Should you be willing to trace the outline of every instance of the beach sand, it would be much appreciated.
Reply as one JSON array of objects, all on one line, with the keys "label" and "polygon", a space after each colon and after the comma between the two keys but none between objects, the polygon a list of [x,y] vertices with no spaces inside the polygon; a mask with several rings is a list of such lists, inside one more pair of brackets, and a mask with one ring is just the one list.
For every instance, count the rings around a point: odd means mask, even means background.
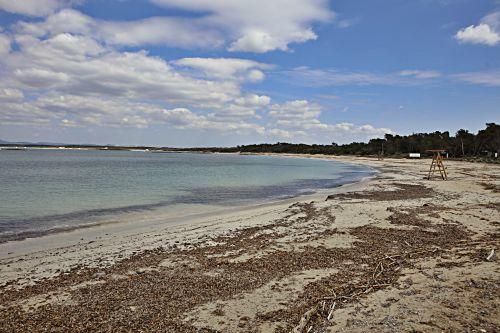
[{"label": "beach sand", "polygon": [[500,330],[500,268],[498,262],[500,219],[500,165],[446,161],[449,177],[448,181],[424,179],[431,160],[386,159],[381,161],[372,158],[315,156],[375,167],[381,172],[372,179],[308,197],[196,216],[169,224],[160,220],[150,223],[117,223],[0,244],[0,332],[332,332],[496,332]]}]

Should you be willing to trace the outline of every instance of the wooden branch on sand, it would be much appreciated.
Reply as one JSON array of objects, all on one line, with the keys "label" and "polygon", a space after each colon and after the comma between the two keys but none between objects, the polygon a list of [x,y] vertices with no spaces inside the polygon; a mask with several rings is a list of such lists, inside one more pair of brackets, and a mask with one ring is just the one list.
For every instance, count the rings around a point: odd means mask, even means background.
[{"label": "wooden branch on sand", "polygon": [[331,307],[330,311],[327,317],[327,320],[330,321],[332,315],[336,305],[336,303],[335,301]]},{"label": "wooden branch on sand", "polygon": [[[377,281],[378,277],[386,271],[393,268],[390,267],[395,264],[400,264],[400,261],[406,261],[405,257],[411,258],[412,256],[431,252],[434,253],[441,249],[437,248],[432,248],[434,249],[411,252],[406,252],[402,254],[387,255],[379,260],[372,274],[372,282],[367,285],[355,285],[353,291],[349,294],[337,296],[334,291],[332,296],[325,296],[321,298],[321,302],[306,312],[301,318],[299,323],[292,331],[292,333],[302,333],[313,316],[318,313],[319,306],[321,303],[321,312],[324,313],[325,309],[326,301],[333,301],[333,302],[327,314],[326,320],[330,322],[338,300],[344,303],[363,294],[367,294],[375,289],[390,286],[392,285],[389,283],[381,283],[381,281]],[[494,249],[487,258],[488,261],[494,256]],[[386,260],[391,261],[384,267],[383,261]],[[394,271],[400,270],[401,266],[399,265]],[[310,326],[307,332],[311,331],[313,326]]]},{"label": "wooden branch on sand", "polygon": [[486,260],[489,261],[492,259],[495,253],[494,249],[492,249],[490,253],[487,257]]},{"label": "wooden branch on sand", "polygon": [[312,316],[316,314],[318,310],[316,305],[313,308],[309,310],[302,316],[300,321],[298,325],[291,331],[294,333],[302,333],[307,324],[310,320]]}]

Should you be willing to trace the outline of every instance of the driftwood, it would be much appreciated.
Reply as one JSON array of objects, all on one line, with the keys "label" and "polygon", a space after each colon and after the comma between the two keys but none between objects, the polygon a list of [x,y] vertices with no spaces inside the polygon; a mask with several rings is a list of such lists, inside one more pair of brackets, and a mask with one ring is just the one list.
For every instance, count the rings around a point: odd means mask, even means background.
[{"label": "driftwood", "polygon": [[[431,252],[432,253],[442,249],[436,248],[428,250],[424,250],[412,252],[406,252],[402,254],[398,254],[388,255],[380,259],[375,267],[372,276],[372,282],[367,285],[357,285],[353,286],[354,291],[352,293],[338,296],[333,290],[331,295],[322,297],[319,303],[303,315],[299,323],[292,331],[292,333],[303,333],[307,325],[310,321],[312,317],[318,313],[318,309],[321,309],[319,316],[326,315],[326,320],[330,321],[332,317],[338,301],[345,303],[350,300],[362,295],[367,294],[375,289],[391,286],[393,284],[387,283],[381,283],[377,280],[379,276],[388,270],[394,265],[398,265],[393,271],[398,271],[401,267],[401,261],[405,261],[405,257],[410,258],[415,255],[417,255]],[[327,301],[333,302],[328,312],[325,314],[325,307]],[[494,254],[494,249],[487,259],[490,260]],[[307,332],[311,331],[314,326],[310,326]],[[384,260],[390,261],[384,265]]]},{"label": "driftwood", "polygon": [[373,288],[382,287],[391,286],[391,284],[387,283],[382,283],[378,284],[368,285],[360,286],[360,288]]},{"label": "driftwood", "polygon": [[332,315],[336,305],[336,303],[335,301],[331,307],[330,311],[327,317],[327,320],[330,321]]},{"label": "driftwood", "polygon": [[[312,316],[316,314],[317,310],[318,310],[316,305],[315,307],[314,307],[306,312],[302,317],[299,323],[292,331],[294,333],[302,333],[307,324],[310,320]],[[312,329],[310,328],[308,331],[309,331]]]},{"label": "driftwood", "polygon": [[489,261],[492,259],[495,253],[494,249],[492,249],[490,253],[487,257],[486,260]]}]

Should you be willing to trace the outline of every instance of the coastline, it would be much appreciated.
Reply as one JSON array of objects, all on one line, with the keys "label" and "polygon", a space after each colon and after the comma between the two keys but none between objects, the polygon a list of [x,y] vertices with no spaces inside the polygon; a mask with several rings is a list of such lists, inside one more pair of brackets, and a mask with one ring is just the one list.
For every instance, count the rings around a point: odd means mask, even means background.
[{"label": "coastline", "polygon": [[[448,182],[423,180],[428,166],[427,160],[400,160],[287,154],[282,156],[332,159],[340,162],[367,165],[380,171],[370,179],[308,196],[220,213],[204,214],[161,227],[159,223],[139,226],[117,224],[77,230],[15,242],[0,244],[0,289],[2,329],[13,327],[25,316],[57,310],[71,317],[78,306],[88,313],[97,310],[83,299],[83,293],[90,291],[102,301],[111,299],[104,294],[103,285],[115,284],[119,295],[124,278],[144,297],[143,280],[157,281],[161,277],[173,285],[189,282],[199,295],[184,294],[184,304],[176,312],[156,307],[151,308],[164,313],[169,320],[160,326],[181,332],[204,328],[225,332],[271,332],[296,328],[305,320],[307,325],[298,331],[322,327],[328,331],[365,331],[369,329],[406,331],[411,328],[435,332],[449,324],[457,330],[475,326],[490,331],[499,325],[498,268],[495,253],[489,262],[485,259],[490,249],[498,250],[499,193],[484,187],[483,182],[499,187],[500,171],[499,166],[462,162],[447,163],[451,176]],[[472,280],[481,282],[468,295],[481,309],[470,306],[442,309],[432,293],[453,304],[462,297],[454,287]],[[128,299],[119,310],[132,315],[149,311],[146,304],[155,300]],[[241,287],[214,291],[198,280],[196,276],[230,285],[235,278]],[[44,324],[42,317],[29,328],[37,332]],[[91,322],[97,325],[100,319],[109,321],[108,314],[101,313]],[[349,281],[367,285],[360,293]],[[490,299],[480,299],[476,292],[489,292]],[[273,272],[271,276],[258,269],[263,265]],[[425,306],[417,305],[420,298],[428,300]],[[476,313],[486,311],[479,322]],[[133,327],[148,330],[135,321]],[[302,319],[309,310],[312,314],[310,318]],[[169,299],[173,305],[180,300]],[[59,326],[69,328],[65,322]],[[387,266],[400,268],[388,270]],[[229,273],[234,275],[229,282]]]},{"label": "coastline", "polygon": [[[62,234],[82,229],[89,229],[101,227],[110,224],[130,224],[149,223],[144,215],[151,217],[155,220],[164,219],[167,224],[174,223],[178,220],[187,221],[201,217],[209,217],[215,214],[224,214],[237,210],[244,210],[288,202],[292,200],[305,200],[309,198],[315,198],[323,192],[331,190],[332,186],[323,188],[302,188],[304,193],[288,194],[281,197],[267,197],[247,202],[237,202],[229,204],[222,201],[221,205],[206,203],[195,204],[160,202],[156,203],[132,205],[120,207],[114,207],[77,211],[64,214],[36,217],[37,221],[47,221],[67,216],[75,220],[80,216],[82,223],[61,224],[49,229],[30,229],[17,233],[0,235],[0,243],[15,242],[56,234]],[[371,167],[367,167],[372,174],[358,179],[340,179],[338,187],[360,182],[373,176],[378,172]],[[303,156],[298,155],[260,154],[243,154],[241,155],[273,156],[284,158],[297,158],[304,159],[311,158],[307,155]],[[83,223],[89,213],[97,217],[95,221]],[[318,157],[314,159],[326,161],[333,161],[329,158]],[[212,154],[239,155],[235,153],[209,153]],[[346,162],[339,162],[345,165],[351,164]],[[0,260],[2,255],[0,250]]]},{"label": "coastline", "polygon": [[[302,195],[281,199],[273,199],[263,203],[257,203],[233,207],[217,207],[206,205],[199,207],[200,212],[192,211],[188,214],[160,214],[152,210],[145,219],[143,211],[130,215],[125,219],[118,216],[118,220],[85,225],[70,226],[54,231],[36,233],[32,236],[0,242],[0,266],[10,265],[11,270],[0,270],[0,286],[15,280],[21,282],[21,286],[36,282],[40,279],[53,277],[79,266],[98,267],[106,267],[136,254],[162,246],[164,235],[175,235],[174,245],[178,238],[184,240],[189,239],[189,243],[196,242],[189,233],[189,229],[204,229],[212,237],[225,233],[229,230],[254,226],[262,223],[260,216],[270,215],[271,219],[291,205],[298,202],[323,200],[327,194],[345,192],[355,190],[363,190],[377,174],[352,182],[346,183],[330,189],[317,189],[315,193]],[[332,161],[327,157],[306,156],[287,154],[261,154],[268,156],[276,156],[292,158],[315,158]],[[61,265],[51,263],[47,264],[46,258],[39,253],[50,253],[54,262],[65,261]],[[38,274],[25,274],[26,269],[39,266]],[[93,250],[88,251],[89,244],[93,244]],[[99,257],[99,265],[92,264]],[[247,220],[246,224],[240,221],[242,217]],[[74,256],[67,256],[68,252],[74,253]],[[14,262],[22,263],[18,268]]]},{"label": "coastline", "polygon": [[[20,241],[29,238],[35,238],[58,233],[67,233],[75,230],[93,228],[108,224],[115,224],[134,220],[138,223],[148,223],[146,215],[155,220],[162,218],[170,221],[175,217],[183,220],[193,217],[213,213],[224,214],[227,210],[239,209],[282,201],[291,198],[299,198],[320,192],[324,189],[332,188],[353,182],[358,182],[361,178],[355,165],[351,165],[351,172],[341,172],[331,176],[324,174],[324,182],[314,182],[315,178],[308,179],[306,174],[304,180],[299,178],[283,183],[274,185],[264,184],[244,188],[244,195],[240,197],[238,193],[231,193],[232,186],[227,188],[221,187],[225,196],[213,196],[213,191],[220,189],[210,187],[191,190],[192,194],[188,191],[184,195],[171,196],[167,195],[160,199],[136,201],[132,196],[128,201],[116,202],[112,205],[91,206],[86,209],[82,207],[72,207],[70,202],[69,209],[59,211],[54,209],[49,213],[19,215],[2,221],[2,227],[0,231],[0,244],[7,242]],[[376,172],[365,166],[362,173],[369,175]],[[279,158],[305,158],[298,156],[275,156]],[[317,160],[328,162],[332,159],[318,158]],[[220,153],[223,155],[240,155],[233,153]],[[59,203],[57,207],[65,207],[64,203]],[[26,227],[17,228],[17,224]],[[349,163],[338,163],[345,166]],[[219,153],[209,153],[217,156]],[[7,210],[14,208],[7,206]],[[105,196],[101,200],[106,201]]]}]

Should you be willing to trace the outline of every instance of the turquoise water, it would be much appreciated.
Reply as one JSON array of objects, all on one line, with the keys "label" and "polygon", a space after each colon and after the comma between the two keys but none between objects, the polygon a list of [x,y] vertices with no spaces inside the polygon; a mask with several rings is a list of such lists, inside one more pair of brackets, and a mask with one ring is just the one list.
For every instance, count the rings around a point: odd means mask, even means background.
[{"label": "turquoise water", "polygon": [[231,206],[251,204],[310,193],[320,189],[336,187],[342,184],[359,180],[373,173],[372,169],[323,160],[280,157],[227,154],[161,153],[129,151],[63,150],[36,150],[18,151],[0,150],[0,241],[98,222],[104,218],[115,217],[132,212],[148,211],[161,208],[176,207],[180,204]]}]

